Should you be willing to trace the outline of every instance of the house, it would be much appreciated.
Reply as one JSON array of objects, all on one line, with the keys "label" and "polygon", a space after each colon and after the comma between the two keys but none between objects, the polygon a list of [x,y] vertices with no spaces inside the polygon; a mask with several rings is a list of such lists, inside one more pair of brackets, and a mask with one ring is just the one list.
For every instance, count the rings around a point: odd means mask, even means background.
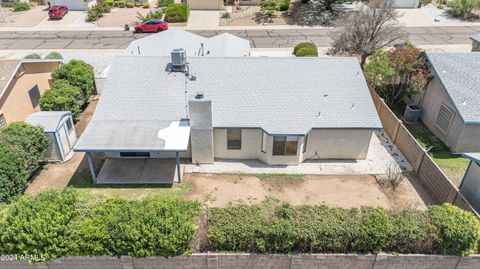
[{"label": "house", "polygon": [[228,57],[239,57],[250,56],[250,45],[249,41],[238,37],[228,33],[224,33],[210,38],[206,38],[190,32],[174,28],[165,31],[150,35],[132,42],[123,53],[124,55],[151,56],[169,56],[172,50],[180,47],[184,49],[188,56]]},{"label": "house", "polygon": [[[180,157],[198,164],[213,163],[215,158],[240,159],[257,159],[271,165],[296,165],[309,159],[344,159],[353,160],[366,158],[373,131],[382,128],[361,69],[356,58],[339,57],[331,58],[262,58],[240,57],[223,58],[209,57],[186,57],[183,50],[174,50],[171,57],[117,56],[112,65],[100,100],[90,123],[74,147],[74,151],[87,153],[93,178],[98,183],[118,183],[125,174],[106,175],[118,171],[126,171],[134,182],[149,183],[158,172],[139,172],[148,167],[155,169],[161,163],[153,164],[155,159],[171,159],[171,168],[177,166],[177,176],[180,177]],[[106,160],[98,176],[94,171],[90,152],[105,154]],[[146,176],[144,181],[138,180]]]},{"label": "house", "polygon": [[472,51],[474,51],[479,52],[480,50],[480,33],[477,34],[470,37],[472,41]]},{"label": "house", "polygon": [[67,6],[69,10],[74,11],[86,11],[90,8],[97,4],[97,0],[45,0],[47,4],[51,6],[58,5],[62,5]]},{"label": "house", "polygon": [[41,96],[46,90],[50,88],[51,73],[60,65],[61,60],[0,60],[0,126],[12,122],[25,120],[29,114],[40,111],[39,104],[39,100]]},{"label": "house", "polygon": [[421,119],[424,124],[455,153],[480,151],[480,107],[480,54],[473,52],[463,53],[441,52],[426,52],[425,56],[432,69],[432,74],[434,78],[427,87],[427,89],[417,101],[418,105],[421,109]]},{"label": "house", "polygon": [[73,147],[77,139],[72,116],[71,111],[40,111],[32,114],[28,116],[25,122],[31,125],[41,127],[44,131],[50,141],[46,158],[50,161],[60,161],[62,162],[67,160],[73,156]]},{"label": "house", "polygon": [[471,160],[463,179],[459,187],[460,191],[464,196],[467,200],[477,212],[480,212],[480,152],[474,153],[463,153],[462,155],[467,158]]}]

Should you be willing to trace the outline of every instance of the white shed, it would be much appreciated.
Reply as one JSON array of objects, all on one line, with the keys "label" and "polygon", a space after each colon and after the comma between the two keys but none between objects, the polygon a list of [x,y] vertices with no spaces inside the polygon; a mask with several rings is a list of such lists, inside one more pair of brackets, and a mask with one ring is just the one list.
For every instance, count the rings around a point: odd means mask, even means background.
[{"label": "white shed", "polygon": [[52,162],[58,161],[62,162],[67,160],[71,157],[73,153],[72,149],[77,140],[77,138],[73,122],[71,111],[42,111],[31,114],[27,117],[26,122],[31,125],[43,127],[45,133],[50,140],[49,147],[47,151],[47,159]]}]

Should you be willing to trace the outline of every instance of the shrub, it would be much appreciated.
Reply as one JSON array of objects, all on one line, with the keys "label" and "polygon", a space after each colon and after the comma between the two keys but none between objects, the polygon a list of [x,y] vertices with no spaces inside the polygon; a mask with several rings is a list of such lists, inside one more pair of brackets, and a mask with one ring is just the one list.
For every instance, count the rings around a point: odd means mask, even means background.
[{"label": "shrub", "polygon": [[285,0],[281,1],[281,2],[279,6],[279,10],[281,11],[285,11],[289,10],[290,6],[290,0]]},{"label": "shrub", "polygon": [[52,78],[55,80],[59,80],[63,79],[66,80],[73,86],[79,87],[81,89],[82,93],[81,99],[87,102],[92,94],[94,87],[94,76],[93,67],[83,61],[79,60],[70,60],[67,64],[63,64],[52,73]]},{"label": "shrub", "polygon": [[433,225],[436,229],[433,245],[439,249],[442,254],[447,255],[457,255],[464,256],[476,253],[477,248],[480,238],[480,222],[472,213],[462,210],[450,204],[445,204],[441,206],[432,206],[429,211],[429,215]]},{"label": "shrub", "polygon": [[63,57],[60,53],[56,52],[52,52],[50,53],[44,57],[46,58],[44,59],[63,59]]},{"label": "shrub", "polygon": [[23,122],[14,122],[0,129],[0,142],[11,146],[16,152],[21,154],[24,158],[24,166],[28,175],[30,175],[36,171],[41,165],[41,163],[45,161],[44,157],[49,145],[49,140],[43,131],[41,127],[32,126]]},{"label": "shrub", "polygon": [[33,53],[31,54],[29,54],[24,57],[24,59],[41,59],[41,56],[39,54]]},{"label": "shrub", "polygon": [[326,252],[349,253],[377,253],[382,251],[386,252],[409,253],[439,253],[453,255],[467,255],[475,252],[479,238],[479,224],[472,214],[459,209],[450,205],[436,206],[431,207],[428,212],[416,211],[404,211],[398,212],[377,208],[345,209],[320,206],[304,206],[294,207],[286,205],[269,207],[264,205],[258,206],[251,206],[241,205],[228,208],[214,208],[210,210],[209,225],[207,235],[209,247],[216,251],[227,251],[269,253],[311,253]]},{"label": "shrub", "polygon": [[144,4],[142,2],[134,2],[135,7],[140,7]]},{"label": "shrub", "polygon": [[230,13],[228,12],[224,12],[221,14],[221,18],[228,19],[231,17]]},{"label": "shrub", "polygon": [[109,6],[112,7],[114,6],[114,1],[112,0],[103,0],[102,3],[104,3]]},{"label": "shrub", "polygon": [[318,50],[316,46],[313,42],[303,42],[298,44],[294,47],[294,51],[293,54],[298,57],[317,57],[318,55]]},{"label": "shrub", "polygon": [[127,2],[126,5],[127,8],[133,8],[134,7],[134,3],[132,2]]},{"label": "shrub", "polygon": [[139,202],[120,199],[111,199],[95,208],[83,219],[75,225],[78,229],[73,230],[72,239],[74,243],[72,250],[72,255],[128,255],[136,257],[149,256],[172,256],[184,254],[189,251],[189,245],[195,231],[196,217],[199,211],[199,204],[171,198],[151,197]]},{"label": "shrub", "polygon": [[148,2],[144,2],[143,4],[143,8],[149,8],[150,7],[150,3]]},{"label": "shrub", "polygon": [[29,10],[31,9],[30,3],[26,2],[17,2],[19,3],[15,3],[13,7],[14,12],[17,12]]},{"label": "shrub", "polygon": [[[0,143],[0,202],[10,202],[14,198],[23,192],[24,189],[26,188],[29,176],[25,168],[25,160],[22,152],[18,151],[10,145],[4,143]],[[0,224],[0,230],[2,227]],[[0,245],[0,250],[2,248]]]},{"label": "shrub", "polygon": [[0,240],[2,253],[21,255],[37,255],[47,259],[60,257],[67,254],[69,243],[68,237],[69,224],[77,214],[76,206],[77,201],[75,193],[70,189],[62,193],[55,191],[48,191],[41,193],[36,196],[23,196],[6,209],[0,230]]},{"label": "shrub", "polygon": [[141,13],[137,12],[137,19],[139,20],[143,23],[152,19],[162,19],[163,15],[162,11],[160,10],[154,12],[150,11],[144,16]]},{"label": "shrub", "polygon": [[165,20],[168,22],[174,23],[179,22],[187,22],[188,20],[189,14],[190,12],[189,5],[185,4],[171,4],[167,6],[165,14]]},{"label": "shrub", "polygon": [[157,4],[159,8],[160,7],[166,7],[171,4],[174,4],[175,3],[174,0],[158,0]]},{"label": "shrub", "polygon": [[474,10],[480,8],[480,0],[454,0],[447,2],[449,7],[451,8],[450,11],[451,12],[453,16],[462,18],[463,19],[467,19],[471,17]]},{"label": "shrub", "polygon": [[118,1],[115,3],[119,6],[117,7],[124,8],[125,8],[126,4],[126,2],[124,1]]},{"label": "shrub", "polygon": [[51,89],[47,90],[44,94],[40,99],[40,107],[42,111],[71,111],[73,117],[77,117],[80,113],[80,108],[79,101],[81,94],[81,90],[77,87],[70,85],[68,81],[64,80],[55,80],[53,85]]},{"label": "shrub", "polygon": [[[88,9],[86,21],[88,22],[92,22],[96,21],[100,18],[103,17],[103,14],[108,13],[111,11],[111,7],[110,3],[105,2],[101,2]],[[112,4],[113,6],[113,1]]]}]

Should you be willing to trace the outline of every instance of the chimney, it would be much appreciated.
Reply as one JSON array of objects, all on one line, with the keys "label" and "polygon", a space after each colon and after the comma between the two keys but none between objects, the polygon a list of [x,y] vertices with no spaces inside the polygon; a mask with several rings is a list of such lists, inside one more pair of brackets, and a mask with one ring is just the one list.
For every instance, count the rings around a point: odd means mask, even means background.
[{"label": "chimney", "polygon": [[191,141],[192,163],[209,164],[214,162],[213,136],[212,117],[212,104],[211,99],[202,92],[198,92],[197,94],[189,97],[188,104],[191,133]]}]

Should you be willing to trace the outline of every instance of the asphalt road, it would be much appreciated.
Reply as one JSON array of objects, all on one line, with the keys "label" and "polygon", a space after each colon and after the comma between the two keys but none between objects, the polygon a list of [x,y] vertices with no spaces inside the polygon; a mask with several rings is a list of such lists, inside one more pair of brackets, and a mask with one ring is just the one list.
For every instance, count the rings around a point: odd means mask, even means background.
[{"label": "asphalt road", "polygon": [[[0,50],[8,49],[13,50],[44,49],[121,49],[126,48],[131,41],[145,36],[147,34],[135,34],[131,32],[115,31],[36,31],[27,32],[22,31],[16,32],[0,32]],[[325,47],[329,46],[330,42],[328,35],[328,29],[301,29],[299,30],[242,30],[220,31],[191,31],[207,37],[213,36],[222,32],[227,32],[249,40],[253,48],[273,48],[292,47],[296,44],[304,40],[311,40],[321,47]],[[450,26],[446,27],[411,27],[405,28],[409,34],[409,38],[415,45],[470,44],[469,37],[476,33],[480,32],[480,26]]]}]

